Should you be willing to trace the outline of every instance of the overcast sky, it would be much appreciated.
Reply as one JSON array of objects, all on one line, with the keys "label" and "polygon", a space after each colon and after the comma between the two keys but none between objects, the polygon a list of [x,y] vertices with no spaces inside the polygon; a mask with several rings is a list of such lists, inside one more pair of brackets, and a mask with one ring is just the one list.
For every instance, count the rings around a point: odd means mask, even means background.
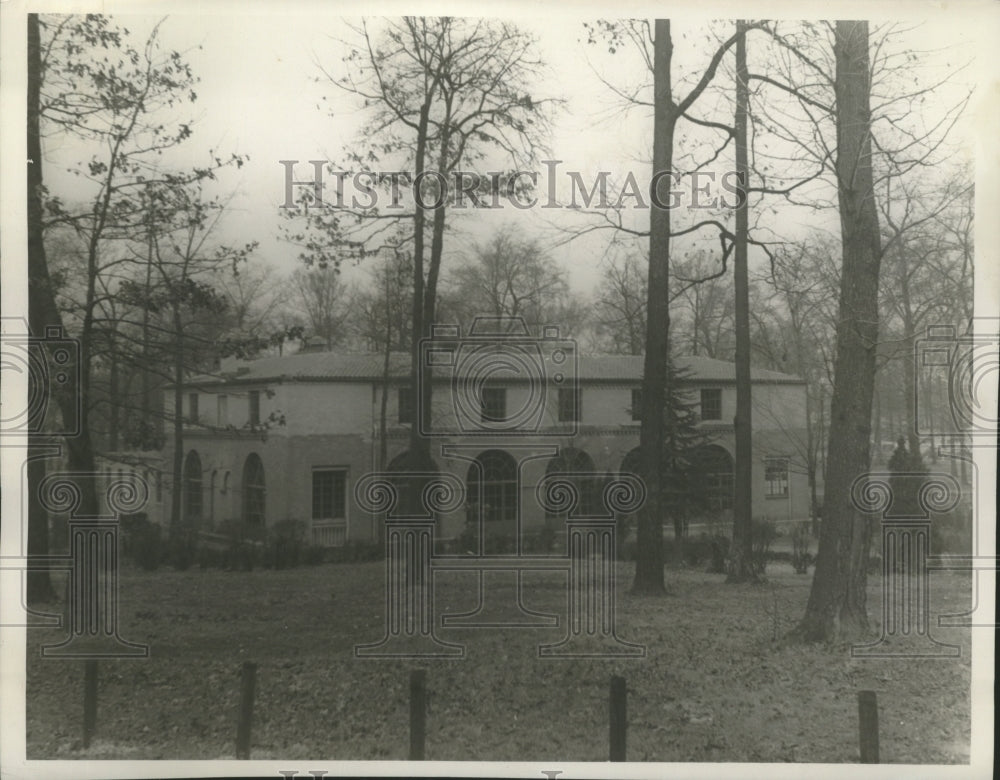
[{"label": "overcast sky", "polygon": [[[341,159],[345,144],[356,144],[367,117],[354,100],[326,84],[316,82],[318,61],[336,72],[343,47],[336,40],[354,36],[340,18],[312,13],[253,15],[169,15],[160,28],[163,47],[183,51],[201,81],[193,110],[195,134],[173,158],[176,163],[204,163],[207,148],[249,155],[251,161],[241,171],[223,174],[222,189],[236,191],[224,229],[226,238],[260,241],[259,259],[287,271],[296,266],[296,249],[279,239],[284,170],[278,160],[301,160],[300,173],[309,174],[308,159]],[[615,83],[642,78],[641,64],[628,50],[610,57],[604,47],[587,45],[583,17],[559,16],[518,18],[517,23],[537,37],[539,53],[549,68],[545,81],[535,86],[535,95],[564,99],[550,141],[552,152],[566,170],[580,170],[588,182],[600,170],[611,170],[613,179],[621,180],[629,169],[641,174],[651,149],[651,117],[645,108],[621,115],[614,96],[601,84],[594,70]],[[976,48],[977,29],[964,16],[940,17],[907,35],[907,45],[920,52],[928,73],[938,68],[942,74],[959,59],[970,59]],[[499,224],[510,223],[549,242],[556,238],[550,223],[579,220],[567,212],[505,209],[464,219],[449,244],[450,253],[465,251],[471,241],[484,240]],[[598,281],[598,268],[610,235],[595,235],[552,251],[555,261],[567,266],[576,289],[588,293]],[[705,25],[683,19],[675,24],[675,74],[693,72],[709,58]],[[789,237],[801,236],[813,228],[837,229],[837,214],[782,208],[779,216],[768,221]],[[70,186],[58,170],[82,155],[79,147],[51,139],[47,151],[47,183],[56,191]],[[940,105],[952,101],[977,78],[974,65],[939,96]],[[118,16],[138,37],[144,37],[160,16]],[[965,144],[971,158],[975,104],[957,130],[956,144]],[[718,169],[724,172],[731,164],[731,149],[720,158]],[[715,29],[724,32],[731,28],[721,22]]]}]

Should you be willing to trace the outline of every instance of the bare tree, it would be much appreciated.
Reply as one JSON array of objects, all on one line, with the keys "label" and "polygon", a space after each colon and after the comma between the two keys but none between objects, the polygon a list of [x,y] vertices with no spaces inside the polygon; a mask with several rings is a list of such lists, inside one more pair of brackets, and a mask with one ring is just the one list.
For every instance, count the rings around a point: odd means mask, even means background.
[{"label": "bare tree", "polygon": [[351,312],[346,289],[337,267],[330,265],[308,268],[299,268],[294,271],[290,279],[292,297],[302,307],[309,334],[322,338],[328,350],[345,343],[348,335],[347,330]]},{"label": "bare tree", "polygon": [[636,254],[626,254],[623,259],[612,259],[604,268],[601,281],[594,295],[594,317],[597,327],[597,334],[603,347],[613,353],[641,355],[644,349],[646,305],[647,300],[646,275],[642,259]]},{"label": "bare tree", "polygon": [[[409,167],[408,183],[415,185],[413,208],[381,209],[334,208],[310,214],[314,239],[303,241],[313,256],[349,244],[371,253],[391,240],[397,249],[408,248],[412,256],[412,295],[411,384],[416,412],[424,425],[411,425],[410,454],[417,468],[429,464],[429,443],[419,432],[429,423],[431,382],[418,382],[419,361],[418,338],[428,335],[435,319],[448,213],[458,197],[472,197],[451,184],[463,165],[498,155],[520,168],[533,162],[547,128],[549,101],[530,94],[543,66],[533,53],[535,39],[512,24],[493,20],[468,20],[445,17],[409,17],[382,23],[381,32],[372,32],[366,21],[354,30],[357,42],[349,47],[347,75],[339,78],[323,72],[328,81],[362,101],[371,116],[363,152],[350,154],[352,163],[362,171],[389,155]],[[500,177],[471,185],[471,191],[496,191]],[[383,183],[387,190],[398,182]],[[421,387],[425,396],[416,397]]]},{"label": "bare tree", "polygon": [[869,522],[852,504],[851,487],[855,479],[870,463],[870,438],[878,326],[878,287],[882,253],[872,167],[869,40],[867,21],[842,21],[836,23],[834,44],[837,139],[836,158],[843,252],[836,355],[823,520],[816,569],[805,615],[795,631],[808,640],[861,634],[867,631],[866,588],[867,562],[871,529]]},{"label": "bare tree", "polygon": [[442,305],[449,313],[467,326],[480,314],[523,318],[533,333],[546,324],[558,324],[566,336],[574,335],[578,311],[570,291],[566,273],[547,256],[537,240],[520,237],[511,226],[499,230],[485,243],[476,245],[446,276]]}]

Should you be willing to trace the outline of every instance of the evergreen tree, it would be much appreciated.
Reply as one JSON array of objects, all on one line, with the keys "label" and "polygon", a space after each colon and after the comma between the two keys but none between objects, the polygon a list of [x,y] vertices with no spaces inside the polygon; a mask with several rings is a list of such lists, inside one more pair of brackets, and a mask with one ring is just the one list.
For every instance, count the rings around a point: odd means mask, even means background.
[{"label": "evergreen tree", "polygon": [[678,555],[681,554],[683,540],[690,518],[707,508],[709,496],[700,466],[700,456],[710,437],[700,426],[701,417],[698,399],[684,386],[691,373],[675,365],[672,357],[667,357],[667,380],[664,413],[664,469],[661,487],[661,504],[667,515],[673,522]]}]

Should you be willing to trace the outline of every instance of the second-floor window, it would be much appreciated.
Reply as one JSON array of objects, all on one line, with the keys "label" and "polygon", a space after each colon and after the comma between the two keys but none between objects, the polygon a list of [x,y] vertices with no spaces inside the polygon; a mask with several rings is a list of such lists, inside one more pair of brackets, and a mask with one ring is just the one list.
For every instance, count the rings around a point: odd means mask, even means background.
[{"label": "second-floor window", "polygon": [[398,419],[398,424],[409,424],[413,422],[412,405],[412,390],[408,387],[398,388],[397,395]]},{"label": "second-floor window", "polygon": [[705,388],[700,391],[700,398],[701,420],[722,420],[722,393],[721,389],[715,388]]},{"label": "second-floor window", "polygon": [[641,388],[633,388],[631,391],[631,407],[630,412],[632,421],[640,421],[641,419],[642,393]]},{"label": "second-floor window", "polygon": [[228,399],[226,395],[221,394],[217,396],[217,425],[222,428],[228,424]]},{"label": "second-floor window", "polygon": [[502,422],[507,419],[506,402],[506,388],[482,388],[481,395],[481,422]]},{"label": "second-floor window", "polygon": [[249,391],[249,421],[250,425],[260,425],[260,391]]},{"label": "second-floor window", "polygon": [[198,393],[190,393],[188,397],[188,421],[193,424],[197,423],[199,419],[199,397]]},{"label": "second-floor window", "polygon": [[578,422],[581,420],[582,408],[582,395],[579,387],[573,387],[569,388],[560,388],[558,394],[558,422]]}]

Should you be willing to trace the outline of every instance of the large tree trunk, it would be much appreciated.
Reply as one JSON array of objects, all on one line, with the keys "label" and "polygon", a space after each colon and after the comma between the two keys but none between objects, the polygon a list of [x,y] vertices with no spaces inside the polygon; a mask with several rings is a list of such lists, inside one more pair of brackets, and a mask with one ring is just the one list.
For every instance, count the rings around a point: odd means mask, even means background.
[{"label": "large tree trunk", "polygon": [[835,39],[838,198],[842,225],[843,259],[834,382],[823,517],[816,568],[806,612],[793,634],[808,641],[852,638],[867,632],[866,590],[867,558],[871,531],[866,517],[859,513],[851,502],[851,484],[870,467],[871,418],[878,330],[878,291],[881,251],[871,165],[869,53],[867,22],[837,21]]},{"label": "large tree trunk", "polygon": [[[43,232],[43,180],[40,126],[40,107],[42,79],[40,26],[37,14],[28,14],[27,108],[27,200],[29,327],[34,338],[46,338],[48,328],[62,328],[62,318],[56,302],[47,263]],[[82,344],[79,359],[65,367],[69,381],[58,387],[30,390],[50,395],[60,409],[62,429],[70,434],[47,439],[43,434],[29,436],[28,465],[29,511],[28,522],[28,555],[45,556],[49,551],[48,516],[39,501],[38,487],[45,474],[44,458],[52,455],[54,446],[64,447],[70,470],[95,474],[95,463],[86,414],[88,401],[82,376],[86,361]],[[41,569],[28,572],[28,603],[51,600],[53,595],[48,570]],[[76,510],[79,515],[96,515],[98,507],[95,479],[79,479],[80,503]],[[39,379],[29,372],[29,385]],[[77,403],[82,406],[78,416]]]},{"label": "large tree trunk", "polygon": [[[664,471],[665,393],[668,361],[670,212],[652,203],[650,214],[650,249],[648,279],[646,335],[641,407],[640,450],[641,475],[647,487],[646,502],[638,514],[636,568],[633,593],[658,594],[665,592],[662,524],[665,518],[661,482]],[[655,23],[654,46],[654,105],[653,175],[671,171],[676,108],[672,97],[671,72],[672,45],[669,20],[657,19]]]},{"label": "large tree trunk", "polygon": [[[421,433],[422,428],[429,425],[431,396],[430,388],[431,378],[429,368],[421,365],[420,340],[424,337],[426,325],[424,311],[424,241],[425,215],[419,205],[415,209],[414,220],[413,307],[412,315],[411,368],[412,419],[409,438],[409,462],[406,466],[411,470],[417,470],[429,457],[429,442]],[[415,181],[424,171],[431,98],[429,94],[421,109],[418,126],[415,160]],[[403,497],[404,505],[414,512],[420,512],[419,492],[407,480],[407,495]]]},{"label": "large tree trunk", "polygon": [[184,421],[183,402],[184,358],[182,344],[182,324],[179,312],[175,309],[173,318],[175,343],[173,374],[173,394],[174,406],[172,418],[172,473],[173,489],[171,493],[170,535],[177,534],[182,528],[184,519],[182,515],[182,501],[185,489],[183,469],[184,461]]},{"label": "large tree trunk", "polygon": [[[29,14],[28,19],[27,114],[27,183],[29,291],[29,310],[30,330],[36,335],[44,335],[46,326],[62,325],[50,285],[43,236],[41,191],[42,179],[39,114],[41,73],[39,24],[37,14]],[[47,556],[49,551],[48,514],[38,499],[38,488],[45,475],[45,449],[37,436],[31,435],[29,439],[28,458],[28,528],[27,551],[29,556]],[[51,583],[48,569],[30,569],[27,574],[27,601],[29,605],[53,600],[55,595]],[[48,390],[35,387],[38,377],[29,371],[29,393],[31,397]]]},{"label": "large tree trunk", "polygon": [[[735,371],[737,402],[735,422],[735,487],[733,521],[733,541],[728,571],[727,582],[742,582],[755,579],[752,557],[752,457],[749,294],[748,269],[748,213],[747,198],[743,197],[736,211],[736,223],[734,269],[735,295]],[[737,31],[740,35],[736,43],[736,100],[735,123],[736,171],[745,189],[748,182],[747,137],[748,75],[746,56],[746,22],[737,21]]]}]

